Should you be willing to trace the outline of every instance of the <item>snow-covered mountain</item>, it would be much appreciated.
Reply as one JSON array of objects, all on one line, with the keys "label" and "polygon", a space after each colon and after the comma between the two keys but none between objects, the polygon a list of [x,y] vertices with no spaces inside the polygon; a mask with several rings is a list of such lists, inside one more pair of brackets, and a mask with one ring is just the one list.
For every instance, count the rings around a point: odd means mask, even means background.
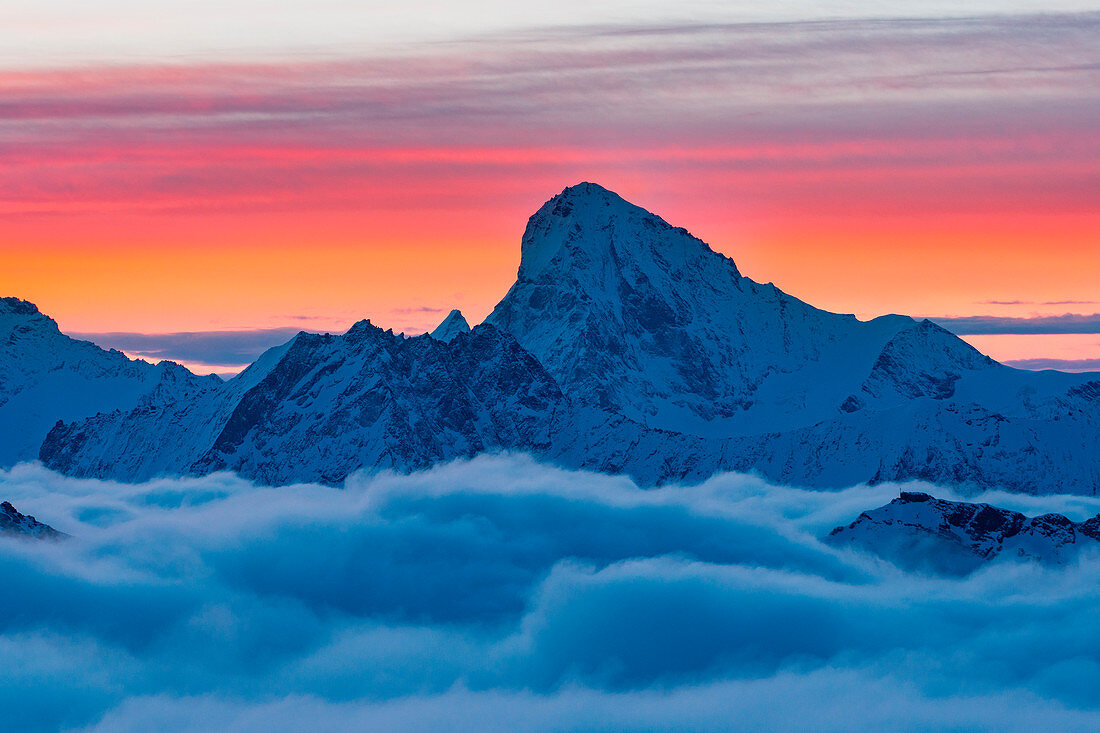
[{"label": "snow-covered mountain", "polygon": [[431,332],[431,336],[436,339],[442,341],[449,341],[455,336],[460,333],[467,333],[471,330],[467,321],[460,311],[456,309],[451,311],[445,319]]},{"label": "snow-covered mountain", "polygon": [[1032,518],[1020,513],[989,505],[941,500],[921,492],[902,492],[899,498],[882,507],[863,513],[851,524],[834,529],[824,540],[835,546],[853,546],[872,552],[906,569],[931,571],[936,573],[965,574],[988,562],[1001,558],[1027,559],[1052,564],[1063,564],[1072,560],[1083,550],[1100,551],[1100,515],[1078,524],[1060,514],[1048,514]]},{"label": "snow-covered mountain", "polygon": [[865,322],[820,310],[741,275],[733,262],[685,232],[598,186],[585,183],[567,189],[536,211],[524,233],[518,279],[486,321],[472,331],[456,311],[430,336],[401,338],[363,322],[341,336],[300,334],[224,385],[191,383],[145,399],[135,409],[57,425],[40,448],[45,464],[72,474],[136,480],[160,473],[203,472],[225,468],[276,484],[308,479],[336,483],[356,468],[412,469],[443,459],[500,449],[523,450],[562,465],[630,474],[644,484],[705,477],[718,470],[754,470],[775,481],[813,487],[835,487],[863,482],[923,478],[974,491],[995,487],[1032,493],[1097,493],[1100,480],[1100,375],[1018,371],[994,362],[931,322],[890,315]]},{"label": "snow-covered mountain", "polygon": [[761,285],[740,274],[733,262],[690,235],[594,184],[583,183],[548,201],[531,219],[524,235],[517,281],[486,321],[506,330],[539,359],[575,404],[593,405],[651,427],[708,439],[700,459],[704,471],[721,467],[757,471],[774,480],[807,486],[836,487],[866,481],[923,478],[974,490],[995,486],[1018,491],[1096,493],[1100,488],[1100,375],[1019,371],[994,362],[939,326],[902,316],[884,316],[867,322],[818,310],[770,285]]},{"label": "snow-covered mountain", "polygon": [[0,534],[11,536],[39,539],[61,539],[69,536],[64,533],[36,520],[34,516],[22,515],[9,501],[2,501],[0,505]]},{"label": "snow-covered mountain", "polygon": [[406,339],[362,321],[340,336],[301,333],[278,352],[267,355],[271,363],[255,374],[252,368],[218,388],[197,392],[188,400],[151,401],[128,413],[113,413],[54,428],[40,451],[45,464],[76,475],[107,476],[138,480],[162,473],[200,473],[228,469],[264,482],[282,484],[303,480],[337,483],[358,467],[411,469],[492,449],[548,451],[553,427],[568,408],[554,380],[509,336],[487,325],[444,341],[425,335]]},{"label": "snow-covered mountain", "polygon": [[486,321],[510,333],[547,368],[567,393],[583,402],[661,429],[709,436],[749,435],[804,426],[834,416],[838,405],[861,386],[883,348],[914,321],[903,316],[886,316],[867,323],[816,309],[770,285],[761,285],[741,275],[732,260],[710,249],[704,242],[595,184],[582,182],[550,200],[531,218],[524,234],[517,280]]},{"label": "snow-covered mountain", "polygon": [[168,383],[214,380],[218,377],[199,378],[173,362],[162,362],[155,366],[143,361],[131,360],[119,351],[102,349],[92,343],[73,339],[61,333],[53,320],[39,312],[35,305],[17,298],[0,298],[0,467],[37,458],[40,446],[50,428],[59,420],[71,421],[108,411],[133,409],[142,397],[158,389],[168,389]]}]

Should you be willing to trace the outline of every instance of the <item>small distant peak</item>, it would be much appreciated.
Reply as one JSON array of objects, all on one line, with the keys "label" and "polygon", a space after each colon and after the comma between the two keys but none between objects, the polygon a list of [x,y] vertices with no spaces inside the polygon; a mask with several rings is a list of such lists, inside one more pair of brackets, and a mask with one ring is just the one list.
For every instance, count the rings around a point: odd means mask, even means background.
[{"label": "small distant peak", "polygon": [[50,539],[55,540],[66,539],[68,535],[38,521],[34,516],[21,514],[9,501],[0,502],[0,533],[42,540]]},{"label": "small distant peak", "polygon": [[388,335],[391,339],[394,338],[392,330],[387,331],[378,326],[374,325],[369,319],[363,319],[352,325],[344,334],[344,338],[353,344],[357,344],[376,339]]},{"label": "small distant peak", "polygon": [[467,321],[458,309],[453,309],[448,315],[429,335],[434,339],[445,342],[448,342],[460,333],[466,333],[471,330]]},{"label": "small distant peak", "polygon": [[932,496],[923,492],[913,492],[901,491],[898,501],[901,503],[915,503],[928,502],[933,500]]},{"label": "small distant peak", "polygon": [[15,315],[40,315],[40,311],[35,304],[15,297],[0,297],[0,313],[5,313]]},{"label": "small distant peak", "polygon": [[369,319],[362,319],[351,326],[345,334],[348,335],[360,334],[375,331],[381,331],[381,329],[373,325]]}]

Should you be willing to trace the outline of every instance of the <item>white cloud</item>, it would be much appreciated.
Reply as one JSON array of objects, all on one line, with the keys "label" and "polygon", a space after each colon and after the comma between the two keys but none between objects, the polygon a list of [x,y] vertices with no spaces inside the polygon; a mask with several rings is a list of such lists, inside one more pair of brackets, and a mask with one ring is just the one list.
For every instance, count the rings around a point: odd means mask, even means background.
[{"label": "white cloud", "polygon": [[[1069,731],[1099,724],[1100,696],[1092,682],[1100,668],[1100,560],[1091,556],[1064,570],[1009,564],[993,566],[962,580],[911,576],[875,559],[825,547],[815,537],[896,495],[899,486],[858,487],[833,493],[774,487],[748,475],[722,475],[697,486],[640,490],[626,479],[546,467],[524,456],[484,456],[411,475],[354,476],[342,490],[305,484],[277,489],[255,486],[228,474],[127,485],[62,477],[31,464],[0,473],[0,496],[75,537],[59,544],[0,541],[0,651],[5,659],[0,704],[22,730],[101,724],[98,730],[437,729],[445,720],[448,728],[647,730],[679,724],[685,730],[726,730],[730,720],[769,729],[939,727],[1024,729],[1042,719]],[[1079,497],[1015,499],[1029,511],[1096,512],[1100,502]]]}]

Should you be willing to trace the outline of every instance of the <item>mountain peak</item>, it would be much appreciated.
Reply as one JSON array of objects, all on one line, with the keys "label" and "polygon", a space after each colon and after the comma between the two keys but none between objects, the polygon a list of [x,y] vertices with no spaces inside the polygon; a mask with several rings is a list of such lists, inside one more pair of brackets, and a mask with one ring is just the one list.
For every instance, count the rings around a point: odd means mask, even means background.
[{"label": "mountain peak", "polygon": [[567,200],[590,200],[603,202],[608,204],[617,202],[623,204],[632,205],[616,193],[596,183],[585,181],[574,185],[566,187],[555,199],[560,198]]},{"label": "mountain peak", "polygon": [[16,297],[0,297],[0,327],[14,329],[23,333],[60,333],[55,321],[42,313],[35,304]]},{"label": "mountain peak", "polygon": [[368,319],[361,319],[353,324],[344,334],[346,336],[356,336],[371,333],[382,332],[381,328],[375,325]]},{"label": "mountain peak", "polygon": [[602,279],[629,263],[636,263],[648,271],[654,265],[664,270],[670,270],[697,262],[700,258],[715,257],[733,264],[682,228],[674,227],[658,216],[625,200],[617,194],[595,183],[583,182],[567,188],[544,204],[529,220],[522,241],[519,281],[533,281],[550,269],[576,274],[588,273]]},{"label": "mountain peak", "polygon": [[832,545],[859,547],[879,555],[902,567],[912,569],[932,569],[936,572],[963,575],[996,558],[1027,558],[1053,564],[1063,564],[1071,560],[1079,550],[1100,541],[1100,516],[1078,523],[1060,514],[1048,514],[1030,518],[1021,513],[985,504],[942,500],[923,492],[903,492],[898,498],[881,507],[864,512],[849,525],[835,528],[825,539]]},{"label": "mountain peak", "polygon": [[467,321],[458,309],[453,309],[443,321],[430,334],[431,337],[440,341],[448,342],[453,338],[460,333],[466,333],[471,330]]},{"label": "mountain peak", "polygon": [[61,336],[57,323],[51,318],[41,312],[35,304],[15,297],[0,297],[0,335],[17,338],[47,339]]},{"label": "mountain peak", "polygon": [[40,311],[35,304],[15,297],[0,297],[0,314],[25,315],[39,315]]},{"label": "mountain peak", "polygon": [[69,536],[37,520],[33,516],[21,514],[9,501],[3,501],[0,505],[0,533],[38,539],[61,539]]}]

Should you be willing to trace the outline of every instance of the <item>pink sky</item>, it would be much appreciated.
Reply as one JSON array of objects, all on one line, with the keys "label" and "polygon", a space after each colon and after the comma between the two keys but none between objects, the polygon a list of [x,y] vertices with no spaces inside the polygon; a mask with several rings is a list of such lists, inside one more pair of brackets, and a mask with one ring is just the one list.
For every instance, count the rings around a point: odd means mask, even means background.
[{"label": "pink sky", "polygon": [[[369,46],[335,54],[276,53],[245,59],[223,54],[21,65],[0,69],[0,253],[0,292],[33,300],[70,332],[165,332],[292,327],[341,329],[363,316],[401,331],[427,330],[453,306],[479,320],[514,278],[523,224],[541,202],[579,180],[594,180],[691,231],[736,260],[743,272],[825,308],[867,317],[892,311],[924,316],[1046,316],[1100,311],[1100,15],[815,22],[591,25],[401,46],[399,53]],[[977,336],[973,342],[1000,359],[1100,359],[1100,337]]]}]

